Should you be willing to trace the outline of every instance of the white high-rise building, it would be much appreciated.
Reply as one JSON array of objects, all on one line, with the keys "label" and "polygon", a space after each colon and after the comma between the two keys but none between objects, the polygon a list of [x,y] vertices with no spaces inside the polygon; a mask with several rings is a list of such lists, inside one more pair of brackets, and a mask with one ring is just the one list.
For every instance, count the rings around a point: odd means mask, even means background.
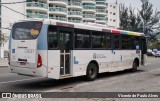
[{"label": "white high-rise building", "polygon": [[117,4],[108,4],[107,9],[107,25],[110,26],[117,28],[119,28],[120,24],[119,13],[119,5]]},{"label": "white high-rise building", "polygon": [[96,0],[82,0],[83,8],[83,22],[90,22],[95,23],[96,19],[96,13],[95,15],[96,11]]},{"label": "white high-rise building", "polygon": [[107,24],[107,5],[106,0],[96,0],[96,23],[101,24]]},{"label": "white high-rise building", "polygon": [[[64,21],[79,23],[88,23],[88,22],[101,24],[106,25],[109,27],[118,28],[119,28],[119,5],[117,4],[110,4],[104,0],[26,0],[26,3],[25,0],[1,0],[2,3],[16,2],[25,2],[23,3],[11,4],[3,4],[5,5],[1,7],[1,26],[7,28],[11,28],[12,25],[15,21],[33,18],[35,18],[54,19]],[[0,58],[3,58],[4,56],[4,51],[7,51],[8,49],[8,42],[3,45],[1,45],[0,50]],[[9,37],[10,30],[6,29],[2,29],[2,34],[7,34]]]}]

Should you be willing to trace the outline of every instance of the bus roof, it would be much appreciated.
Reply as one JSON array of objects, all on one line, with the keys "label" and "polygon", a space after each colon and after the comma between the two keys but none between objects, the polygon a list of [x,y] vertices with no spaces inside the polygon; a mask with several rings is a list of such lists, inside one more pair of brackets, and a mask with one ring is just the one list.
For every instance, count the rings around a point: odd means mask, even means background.
[{"label": "bus roof", "polygon": [[76,28],[84,29],[89,30],[101,31],[106,32],[110,32],[116,34],[122,34],[136,36],[145,36],[145,35],[144,33],[129,31],[122,30],[110,28],[107,26],[103,25],[99,25],[91,23],[77,23],[62,21],[60,21],[52,19],[30,19],[26,20],[22,20],[17,22],[33,21],[41,21],[45,24],[49,24],[54,25],[67,27]]}]

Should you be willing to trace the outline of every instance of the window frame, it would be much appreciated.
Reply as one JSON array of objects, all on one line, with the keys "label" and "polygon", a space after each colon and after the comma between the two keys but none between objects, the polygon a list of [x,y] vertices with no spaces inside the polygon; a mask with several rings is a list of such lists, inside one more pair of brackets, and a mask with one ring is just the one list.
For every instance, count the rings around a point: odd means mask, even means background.
[{"label": "window frame", "polygon": [[[92,30],[91,39],[91,46],[92,50],[106,50],[107,48],[108,47],[100,48],[93,48],[93,39],[92,41],[93,37],[92,39],[93,32]],[[106,45],[107,40],[106,42],[106,32],[100,31],[93,31],[96,32],[104,33],[104,37],[105,41],[104,39]]]},{"label": "window frame", "polygon": [[[139,36],[131,36],[131,39],[134,38],[134,41],[135,43],[136,38],[138,38],[139,48],[139,49],[136,48],[136,45],[135,46],[134,45],[135,49],[132,48],[134,47],[131,47],[131,50],[137,50],[141,50],[141,37]],[[132,46],[132,44],[130,42],[130,46]],[[133,40],[131,40],[129,41],[133,41]]]},{"label": "window frame", "polygon": [[[112,33],[112,49],[115,50],[122,50],[121,43],[121,34],[118,34]],[[119,36],[119,48],[115,48],[115,37],[116,35]]]},{"label": "window frame", "polygon": [[106,32],[106,39],[105,37],[106,41],[106,45],[107,43],[107,34],[109,34],[110,38],[110,48],[106,47],[106,50],[110,50],[113,49],[113,42],[112,44],[113,36],[112,38],[113,34],[112,32]]},{"label": "window frame", "polygon": [[[74,28],[73,39],[73,50],[91,50],[92,49],[91,46],[92,45],[91,40],[91,30],[82,29],[78,28]],[[75,41],[76,37],[75,39],[76,34],[76,30],[82,30],[89,31],[89,37],[90,47],[88,48],[76,48],[75,45],[76,42]],[[83,33],[82,35],[84,35]]]},{"label": "window frame", "polygon": [[[131,35],[121,34],[121,49],[124,50],[132,50],[131,45],[131,40],[132,36]],[[122,40],[124,39],[123,36],[128,36],[129,38],[129,48],[127,49],[123,49],[123,44]],[[127,37],[127,39],[128,39],[128,38]]]},{"label": "window frame", "polygon": [[[73,40],[74,29],[72,28],[60,26],[52,25],[48,25],[47,34],[47,44],[48,50],[60,50],[60,34],[59,33],[60,31],[65,32],[71,32],[71,37],[70,35],[71,42],[70,43],[72,46],[70,46],[70,50],[73,50],[73,45],[74,45]],[[58,43],[58,47],[56,48],[50,48],[48,47],[49,39],[49,33],[48,35],[49,30],[49,26],[52,26],[56,28],[57,35],[58,41],[57,39]]]},{"label": "window frame", "polygon": [[[29,21],[27,22],[19,22],[14,24],[11,31],[12,35],[13,36],[11,36],[13,40],[34,40],[38,39],[39,35],[40,35],[43,28],[43,22],[41,21]],[[21,39],[15,39],[15,36],[16,32],[15,34],[16,28],[15,30],[16,25],[20,26],[17,24],[23,24],[21,26],[23,30],[24,28],[22,26],[27,24],[28,25],[29,24],[33,24],[34,23],[36,27],[37,24],[41,24],[41,28],[40,29],[36,29],[39,31],[38,36],[37,34],[35,38],[33,38],[34,35],[30,35],[32,36],[32,38],[23,39],[25,38]],[[30,28],[31,31],[33,29],[33,25],[32,28]],[[29,26],[27,26],[27,27],[28,27]],[[25,26],[25,27],[26,27],[26,26]]]},{"label": "window frame", "polygon": [[[51,25],[49,25],[47,31],[47,42],[48,50],[59,50],[60,49],[59,46],[59,37],[58,30],[57,26]],[[57,39],[58,47],[56,48],[50,48],[49,45],[49,33],[48,35],[50,26],[57,28],[56,29],[57,35]]]}]

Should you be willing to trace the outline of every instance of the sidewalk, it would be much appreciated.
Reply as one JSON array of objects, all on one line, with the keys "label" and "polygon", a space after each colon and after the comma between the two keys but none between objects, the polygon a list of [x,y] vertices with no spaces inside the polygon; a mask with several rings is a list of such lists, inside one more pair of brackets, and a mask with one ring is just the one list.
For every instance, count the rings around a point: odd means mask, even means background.
[{"label": "sidewalk", "polygon": [[5,59],[0,58],[0,67],[3,67],[8,66],[8,61],[9,60]]},{"label": "sidewalk", "polygon": [[155,58],[154,56],[147,56],[147,62],[153,61],[156,60],[160,60],[160,58],[159,57]]}]

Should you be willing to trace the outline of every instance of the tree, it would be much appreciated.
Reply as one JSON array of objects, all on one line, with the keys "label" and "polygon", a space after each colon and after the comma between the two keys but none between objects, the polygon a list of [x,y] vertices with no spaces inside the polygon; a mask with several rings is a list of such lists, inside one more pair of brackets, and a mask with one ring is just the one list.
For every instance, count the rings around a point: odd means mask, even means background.
[{"label": "tree", "polygon": [[0,32],[0,47],[3,43],[7,42],[8,39],[7,35],[3,33],[2,35]]},{"label": "tree", "polygon": [[140,16],[135,14],[134,9],[135,8],[132,8],[130,4],[129,8],[124,5],[125,4],[120,4],[120,29],[125,30],[136,31],[140,31],[141,27],[140,28],[141,24],[138,22],[141,22]]},{"label": "tree", "polygon": [[131,6],[130,4],[129,11],[129,23],[128,21],[129,25],[129,30],[132,31],[136,31],[136,32],[140,31],[140,27],[141,29],[140,25],[141,27],[141,22],[140,24],[141,20],[139,19],[139,15],[136,15],[134,10],[135,9],[131,7]]},{"label": "tree", "polygon": [[143,26],[143,29],[141,29],[141,33],[142,31],[146,36],[150,37],[148,39],[148,45],[150,45],[154,43],[157,43],[157,41],[156,37],[158,32],[160,32],[160,22],[159,24],[160,18],[160,12],[156,10],[154,13],[153,6],[149,1],[150,0],[141,0],[142,3],[141,10],[137,10],[139,11],[139,15],[142,22],[141,22]]},{"label": "tree", "polygon": [[141,0],[142,4],[140,11],[138,8],[138,12],[137,15],[134,11],[134,7],[133,9],[130,4],[130,7],[125,7],[125,5],[124,4],[120,4],[120,29],[124,30],[128,30],[137,32],[141,32],[145,34],[145,35],[149,37],[148,39],[148,43],[146,44],[151,45],[157,43],[157,39],[156,37],[157,35],[160,31],[160,11],[155,10],[154,12],[153,7],[153,5],[148,1],[150,0]]},{"label": "tree", "polygon": [[124,4],[120,4],[120,29],[125,30],[129,30],[129,26],[128,19],[129,21],[128,10],[127,6],[126,8]]}]

